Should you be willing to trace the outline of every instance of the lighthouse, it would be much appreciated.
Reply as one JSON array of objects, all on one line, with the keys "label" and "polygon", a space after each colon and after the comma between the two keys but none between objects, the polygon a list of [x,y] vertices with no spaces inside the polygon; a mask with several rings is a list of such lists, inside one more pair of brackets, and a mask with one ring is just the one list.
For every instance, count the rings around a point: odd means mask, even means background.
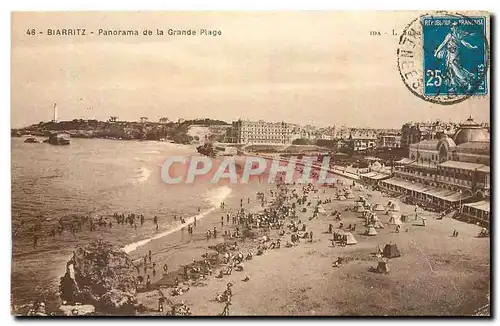
[{"label": "lighthouse", "polygon": [[53,120],[51,121],[56,122],[57,122],[57,103],[54,103],[53,112]]}]

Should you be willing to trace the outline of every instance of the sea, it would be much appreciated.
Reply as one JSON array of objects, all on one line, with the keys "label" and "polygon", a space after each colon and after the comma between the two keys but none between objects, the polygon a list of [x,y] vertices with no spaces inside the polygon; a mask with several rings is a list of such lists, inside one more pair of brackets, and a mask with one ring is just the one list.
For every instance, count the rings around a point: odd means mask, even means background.
[{"label": "sea", "polygon": [[[102,139],[72,139],[70,146],[54,146],[42,143],[36,144],[24,143],[24,138],[12,138],[11,146],[12,164],[12,277],[11,282],[13,303],[23,303],[36,297],[36,292],[50,292],[45,283],[54,279],[54,272],[44,274],[47,264],[62,262],[74,246],[94,238],[93,234],[87,231],[75,236],[68,233],[54,237],[48,235],[61,218],[65,223],[81,216],[95,217],[134,213],[144,215],[147,221],[158,215],[161,231],[151,236],[151,231],[134,231],[130,228],[121,230],[110,229],[106,236],[122,246],[125,251],[130,252],[150,241],[166,235],[180,228],[178,220],[182,217],[189,222],[195,216],[204,217],[231,194],[231,188],[207,183],[166,185],[161,178],[161,168],[165,160],[172,155],[193,155],[196,151],[194,147],[165,142],[108,140]],[[33,245],[33,227],[41,225],[40,237],[36,249]]]}]

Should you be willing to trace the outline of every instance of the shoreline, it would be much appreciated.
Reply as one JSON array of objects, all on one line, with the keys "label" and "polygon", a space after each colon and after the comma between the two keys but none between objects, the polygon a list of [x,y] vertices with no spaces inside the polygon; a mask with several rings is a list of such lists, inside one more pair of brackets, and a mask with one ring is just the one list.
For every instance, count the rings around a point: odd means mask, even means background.
[{"label": "shoreline", "polygon": [[224,195],[217,199],[219,203],[213,202],[214,206],[209,209],[199,213],[184,220],[187,222],[178,225],[171,229],[169,229],[151,237],[128,244],[122,247],[122,250],[129,254],[134,251],[152,241],[157,240],[182,230],[186,227],[194,222],[194,220],[200,221],[207,216],[216,211],[218,206],[224,201],[232,195],[233,191],[232,189],[226,186],[221,187],[226,192]]},{"label": "shoreline", "polygon": [[[145,238],[121,245],[122,249],[129,254],[132,260],[145,256],[151,250],[159,272],[163,263],[168,264],[169,275],[152,278],[153,291],[138,291],[138,296],[149,310],[145,315],[155,315],[159,292],[173,302],[185,302],[196,315],[213,315],[214,311],[222,310],[221,304],[212,301],[215,293],[220,293],[228,281],[235,284],[235,294],[232,309],[236,315],[272,315],[276,314],[299,315],[339,315],[420,314],[414,312],[425,307],[424,314],[431,312],[449,314],[453,312],[467,315],[484,306],[484,300],[478,295],[490,279],[484,277],[484,246],[489,240],[468,240],[463,243],[448,239],[451,228],[455,228],[468,237],[473,237],[476,233],[475,226],[451,219],[437,222],[431,212],[422,212],[428,219],[428,227],[423,228],[411,223],[407,224],[410,233],[395,235],[388,230],[380,230],[377,238],[367,238],[358,232],[354,233],[359,244],[345,248],[331,248],[324,233],[329,223],[339,224],[326,215],[309,221],[307,213],[298,215],[315,234],[315,242],[301,244],[297,247],[269,250],[245,264],[244,272],[231,275],[220,280],[210,277],[202,287],[183,284],[191,289],[180,296],[170,296],[175,275],[181,275],[184,266],[190,266],[204,254],[211,251],[208,247],[225,242],[235,242],[222,237],[223,230],[234,230],[235,225],[224,223],[224,227],[220,227],[220,216],[238,210],[240,198],[251,198],[252,205],[243,205],[248,209],[255,204],[255,192],[272,189],[276,184],[258,184],[241,187],[237,185],[229,186],[230,192],[211,203],[211,207],[187,218],[183,225],[170,220],[170,228]],[[366,265],[375,263],[368,255],[377,245],[396,241],[405,256],[393,262],[396,285],[388,283],[394,276],[380,277],[366,273]],[[429,296],[434,281],[442,278],[440,269],[447,268],[447,264],[454,268],[449,270],[452,288],[446,285],[438,291],[443,296],[451,296],[450,303],[446,303],[437,297]],[[343,210],[344,206],[353,204],[353,199],[324,205],[327,211],[338,210],[345,214],[345,222],[360,222],[359,217]],[[399,198],[390,198],[377,191],[365,189],[359,193],[373,196],[374,201],[386,202],[388,198],[401,204],[402,211],[411,213],[413,208],[401,202]],[[342,267],[346,275],[331,267],[331,261],[334,257],[347,255],[354,257],[353,262]],[[400,302],[412,302],[417,310],[409,310],[395,302],[379,297],[395,292]],[[255,251],[257,243],[247,238],[237,239],[241,248]],[[221,231],[218,239],[205,240],[204,231],[215,226]],[[196,215],[198,224],[191,238],[183,229],[193,221]],[[353,180],[347,176],[339,175],[335,169],[329,169],[338,179],[349,185]],[[336,190],[328,187],[318,187],[324,194],[320,195],[333,197]],[[408,298],[399,292],[404,288],[420,299]],[[373,308],[369,303],[374,300],[384,302],[390,307],[385,308],[377,304]],[[477,272],[471,272],[468,262],[481,266]],[[294,306],[284,301],[277,296],[292,297]],[[463,294],[471,291],[472,298],[458,300]],[[295,271],[283,279],[280,270]],[[226,210],[221,210],[218,204],[222,199],[226,204]],[[251,278],[248,283],[240,283],[245,274]],[[422,284],[424,290],[412,287],[411,283]],[[306,306],[317,307],[304,310],[300,305],[303,300]],[[481,302],[477,307],[466,308],[465,302],[471,305]],[[478,257],[470,256],[474,249],[479,250]],[[371,292],[374,288],[381,291],[381,295]],[[389,217],[381,215],[384,225]],[[478,288],[470,286],[473,282],[479,282]],[[263,207],[257,207],[254,211],[260,211]],[[103,230],[102,235],[107,236],[108,232]],[[57,280],[65,273],[56,275]],[[336,293],[335,298],[330,298],[332,293]],[[401,238],[409,238],[401,243]],[[61,260],[64,266],[67,260]],[[359,307],[350,307],[356,303]]]}]

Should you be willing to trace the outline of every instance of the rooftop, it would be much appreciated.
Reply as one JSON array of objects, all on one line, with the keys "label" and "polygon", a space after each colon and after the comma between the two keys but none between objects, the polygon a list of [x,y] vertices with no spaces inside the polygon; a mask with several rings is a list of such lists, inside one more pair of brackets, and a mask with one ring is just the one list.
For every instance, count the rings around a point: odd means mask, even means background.
[{"label": "rooftop", "polygon": [[477,169],[477,171],[488,173],[490,173],[490,166],[484,166],[482,167]]},{"label": "rooftop", "polygon": [[476,202],[472,203],[464,204],[464,206],[472,207],[473,208],[484,211],[489,212],[490,212],[491,205],[490,201],[483,200],[483,201]]},{"label": "rooftop", "polygon": [[471,163],[467,162],[455,161],[447,161],[437,165],[439,166],[447,168],[453,168],[467,170],[471,170],[471,171],[484,167],[484,164]]}]

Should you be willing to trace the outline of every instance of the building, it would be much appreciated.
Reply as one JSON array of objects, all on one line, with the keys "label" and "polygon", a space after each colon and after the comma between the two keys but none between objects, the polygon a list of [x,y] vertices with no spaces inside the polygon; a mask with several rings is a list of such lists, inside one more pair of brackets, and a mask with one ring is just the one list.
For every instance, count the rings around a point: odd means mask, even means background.
[{"label": "building", "polygon": [[268,122],[261,120],[257,121],[241,120],[233,122],[231,128],[231,132],[229,132],[236,143],[247,144],[291,144],[292,140],[292,130],[291,125],[284,122]]},{"label": "building", "polygon": [[370,150],[376,148],[377,141],[377,137],[374,131],[352,131],[348,139],[349,148],[354,151],[363,151]]},{"label": "building", "polygon": [[384,149],[400,148],[401,146],[401,135],[396,133],[379,133],[377,137],[377,148]]},{"label": "building", "polygon": [[[399,166],[395,167],[391,178],[380,182],[380,187],[388,191],[405,194],[414,201],[425,206],[429,206],[439,209],[454,209],[468,218],[485,224],[489,224],[490,213],[488,204],[491,193],[490,164],[490,144],[488,131],[476,122],[471,117],[461,124],[452,139],[445,134],[439,139],[424,140],[410,145],[409,158],[401,160]],[[478,202],[483,204],[474,205]],[[488,207],[487,212],[484,207]]]},{"label": "building", "polygon": [[53,117],[52,122],[58,122],[58,116],[57,107],[57,103],[54,103],[53,110]]},{"label": "building", "polygon": [[333,127],[329,127],[318,129],[316,133],[315,134],[315,139],[318,140],[334,140],[336,133],[334,125]]},{"label": "building", "polygon": [[403,125],[401,129],[401,147],[405,148],[409,148],[410,144],[418,143],[423,140],[439,139],[445,134],[449,136],[453,135],[456,131],[457,127],[455,123],[446,123],[439,120],[433,122],[410,122]]},{"label": "building", "polygon": [[463,162],[476,163],[490,165],[490,144],[488,132],[478,124],[470,117],[464,123],[460,124],[460,128],[455,134],[453,138],[449,137],[445,134],[439,139],[424,140],[414,144],[410,144],[409,149],[409,158],[412,160],[424,165],[435,166],[440,163],[450,160]]}]

